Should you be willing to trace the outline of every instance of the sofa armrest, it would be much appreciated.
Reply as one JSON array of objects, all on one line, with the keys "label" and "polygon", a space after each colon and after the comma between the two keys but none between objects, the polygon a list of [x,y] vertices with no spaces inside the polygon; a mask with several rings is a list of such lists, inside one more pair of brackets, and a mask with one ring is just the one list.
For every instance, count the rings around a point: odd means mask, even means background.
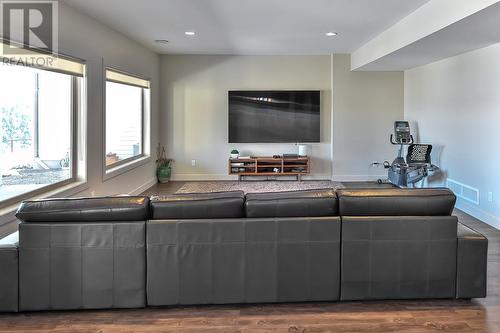
[{"label": "sofa armrest", "polygon": [[15,233],[0,240],[0,312],[18,312],[18,233]]},{"label": "sofa armrest", "polygon": [[456,298],[462,299],[475,298],[481,298],[486,297],[487,275],[487,256],[488,240],[486,237],[472,229],[460,223],[459,222],[457,234],[457,283]]}]

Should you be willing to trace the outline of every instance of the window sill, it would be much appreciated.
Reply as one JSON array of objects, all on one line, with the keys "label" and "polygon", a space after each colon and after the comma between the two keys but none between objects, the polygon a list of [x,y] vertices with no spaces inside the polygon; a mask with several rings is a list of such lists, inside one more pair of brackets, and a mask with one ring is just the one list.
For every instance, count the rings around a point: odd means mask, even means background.
[{"label": "window sill", "polygon": [[[87,183],[83,181],[77,181],[69,184],[63,185],[55,189],[48,191],[32,197],[27,198],[24,200],[31,200],[47,198],[58,196],[66,197],[71,196],[78,193],[88,189]],[[4,208],[0,209],[0,226],[10,223],[16,219],[14,215],[19,205],[23,201],[20,201]]]},{"label": "window sill", "polygon": [[151,161],[151,156],[147,155],[133,160],[127,163],[114,167],[112,167],[108,169],[107,170],[105,166],[105,171],[103,175],[103,181],[105,181],[115,177],[132,170],[148,163]]}]

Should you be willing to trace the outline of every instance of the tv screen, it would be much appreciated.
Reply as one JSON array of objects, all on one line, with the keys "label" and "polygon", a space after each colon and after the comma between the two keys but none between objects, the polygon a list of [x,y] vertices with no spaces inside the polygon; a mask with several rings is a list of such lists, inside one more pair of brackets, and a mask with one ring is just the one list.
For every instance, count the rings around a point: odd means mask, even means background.
[{"label": "tv screen", "polygon": [[229,143],[282,143],[289,142],[296,143],[320,141],[320,91],[229,91]]}]

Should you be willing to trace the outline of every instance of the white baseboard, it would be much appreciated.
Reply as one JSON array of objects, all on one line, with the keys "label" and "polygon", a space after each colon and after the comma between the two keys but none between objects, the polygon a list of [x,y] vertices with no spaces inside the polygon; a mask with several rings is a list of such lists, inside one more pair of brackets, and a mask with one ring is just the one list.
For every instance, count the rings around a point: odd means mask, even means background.
[{"label": "white baseboard", "polygon": [[500,229],[500,218],[490,213],[483,210],[479,207],[464,200],[460,198],[457,198],[457,202],[455,207],[472,216],[480,220],[497,229]]},{"label": "white baseboard", "polygon": [[387,179],[387,174],[382,174],[384,175],[333,175],[332,180],[334,181],[338,181],[342,182],[343,181],[347,182],[352,181],[378,181],[376,180],[380,179],[384,180]]},{"label": "white baseboard", "polygon": [[[171,178],[172,181],[225,181],[238,180],[237,176],[225,174],[173,174]],[[302,177],[303,180],[327,180],[331,179],[331,174],[310,174]],[[253,176],[251,177],[245,177],[245,179],[250,179],[255,177]],[[286,176],[276,176],[278,179]],[[289,177],[294,177],[293,175]],[[256,178],[259,176],[255,176]]]},{"label": "white baseboard", "polygon": [[330,173],[326,174],[326,173],[324,174],[311,174],[303,176],[302,175],[302,180],[331,180],[332,177]]},{"label": "white baseboard", "polygon": [[157,183],[157,178],[155,177],[156,178],[152,178],[137,188],[133,190],[128,193],[130,195],[138,195],[142,193]]}]

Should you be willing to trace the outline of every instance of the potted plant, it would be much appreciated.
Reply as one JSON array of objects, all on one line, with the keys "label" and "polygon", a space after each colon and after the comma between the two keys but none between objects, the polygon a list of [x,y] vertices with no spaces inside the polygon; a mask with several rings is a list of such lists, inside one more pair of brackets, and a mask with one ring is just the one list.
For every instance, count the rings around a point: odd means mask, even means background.
[{"label": "potted plant", "polygon": [[230,153],[230,158],[233,159],[237,159],[239,156],[239,151],[235,149],[233,149]]},{"label": "potted plant", "polygon": [[164,183],[168,182],[171,176],[171,167],[173,160],[166,157],[166,154],[164,146],[162,146],[159,142],[157,149],[157,158],[156,162],[157,172],[157,178],[160,183]]}]

